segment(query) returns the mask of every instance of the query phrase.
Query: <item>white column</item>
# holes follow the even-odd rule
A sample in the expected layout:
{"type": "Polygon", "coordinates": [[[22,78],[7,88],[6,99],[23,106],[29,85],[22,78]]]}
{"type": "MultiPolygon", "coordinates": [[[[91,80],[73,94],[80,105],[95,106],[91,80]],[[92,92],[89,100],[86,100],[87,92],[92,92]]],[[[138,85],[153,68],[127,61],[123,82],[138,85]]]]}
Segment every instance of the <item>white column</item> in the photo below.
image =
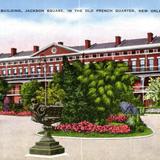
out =
{"type": "Polygon", "coordinates": [[[144,87],[145,77],[141,77],[142,90],[142,95],[143,105],[144,103],[144,91],[145,87],[144,89],[145,85],[144,87]]]}

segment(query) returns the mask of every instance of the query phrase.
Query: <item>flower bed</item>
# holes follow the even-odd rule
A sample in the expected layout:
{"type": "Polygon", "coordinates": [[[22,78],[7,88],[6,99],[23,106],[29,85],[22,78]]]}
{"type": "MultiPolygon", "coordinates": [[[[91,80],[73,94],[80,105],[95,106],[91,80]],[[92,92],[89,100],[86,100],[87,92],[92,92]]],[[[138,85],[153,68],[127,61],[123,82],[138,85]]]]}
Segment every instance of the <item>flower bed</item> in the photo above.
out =
{"type": "Polygon", "coordinates": [[[104,126],[93,124],[92,123],[85,121],[83,121],[79,123],[66,124],[62,124],[55,127],[54,126],[54,130],[61,131],[70,131],[82,133],[93,133],[91,132],[99,133],[103,133],[120,134],[126,134],[131,132],[131,130],[129,126],[127,125],[102,125],[104,126]]]}
{"type": "Polygon", "coordinates": [[[111,123],[112,122],[120,122],[118,123],[126,122],[128,118],[127,116],[122,114],[123,115],[112,115],[107,118],[107,122],[111,123]]]}
{"type": "Polygon", "coordinates": [[[10,111],[0,111],[0,115],[8,115],[21,116],[31,116],[31,112],[27,111],[18,112],[10,111]]]}

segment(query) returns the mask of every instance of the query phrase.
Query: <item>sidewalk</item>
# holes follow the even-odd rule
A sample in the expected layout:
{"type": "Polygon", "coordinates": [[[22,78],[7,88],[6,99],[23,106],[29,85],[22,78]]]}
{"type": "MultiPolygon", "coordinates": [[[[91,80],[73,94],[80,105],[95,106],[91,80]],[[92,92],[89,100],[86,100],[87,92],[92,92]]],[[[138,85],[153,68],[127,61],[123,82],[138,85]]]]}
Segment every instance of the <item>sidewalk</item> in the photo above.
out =
{"type": "MultiPolygon", "coordinates": [[[[111,139],[88,139],[66,138],[54,138],[57,140],[65,147],[66,151],[70,156],[70,160],[159,160],[160,154],[160,115],[146,115],[142,117],[142,118],[147,125],[155,130],[155,134],[153,136],[140,138],[133,138],[111,139]]],[[[30,117],[24,117],[4,116],[0,116],[0,129],[1,133],[0,142],[0,160],[25,160],[24,155],[28,153],[30,147],[34,145],[34,143],[41,138],[34,134],[41,130],[41,125],[32,121],[31,121],[30,117]]]]}

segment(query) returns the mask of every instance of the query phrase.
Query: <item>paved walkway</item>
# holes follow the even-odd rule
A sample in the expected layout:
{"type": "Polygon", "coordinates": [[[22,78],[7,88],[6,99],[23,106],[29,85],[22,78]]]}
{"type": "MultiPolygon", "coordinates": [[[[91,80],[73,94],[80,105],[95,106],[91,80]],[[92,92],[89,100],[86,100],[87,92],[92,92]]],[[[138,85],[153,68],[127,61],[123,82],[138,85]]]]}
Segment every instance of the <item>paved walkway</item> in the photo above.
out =
{"type": "MultiPolygon", "coordinates": [[[[64,146],[67,152],[70,156],[70,160],[159,160],[160,158],[160,115],[146,115],[141,118],[151,127],[155,130],[155,134],[153,136],[140,138],[116,139],[88,139],[66,138],[56,138],[56,140],[60,141],[60,144],[64,146]]],[[[31,121],[29,117],[24,117],[4,116],[0,116],[0,160],[25,160],[24,155],[28,153],[29,148],[37,141],[41,138],[34,134],[41,130],[41,125],[38,124],[31,121]]]]}

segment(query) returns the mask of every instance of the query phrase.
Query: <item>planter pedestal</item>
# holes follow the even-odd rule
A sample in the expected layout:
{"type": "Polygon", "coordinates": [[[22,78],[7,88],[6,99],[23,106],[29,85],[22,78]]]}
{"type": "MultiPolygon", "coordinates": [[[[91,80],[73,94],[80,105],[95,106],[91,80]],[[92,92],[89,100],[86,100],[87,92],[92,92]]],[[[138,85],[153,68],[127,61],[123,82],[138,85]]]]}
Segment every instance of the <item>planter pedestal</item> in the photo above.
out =
{"type": "Polygon", "coordinates": [[[47,156],[49,155],[41,155],[29,154],[25,155],[25,160],[69,160],[70,159],[68,154],[66,153],[62,153],[64,154],[52,155],[47,156]]]}

